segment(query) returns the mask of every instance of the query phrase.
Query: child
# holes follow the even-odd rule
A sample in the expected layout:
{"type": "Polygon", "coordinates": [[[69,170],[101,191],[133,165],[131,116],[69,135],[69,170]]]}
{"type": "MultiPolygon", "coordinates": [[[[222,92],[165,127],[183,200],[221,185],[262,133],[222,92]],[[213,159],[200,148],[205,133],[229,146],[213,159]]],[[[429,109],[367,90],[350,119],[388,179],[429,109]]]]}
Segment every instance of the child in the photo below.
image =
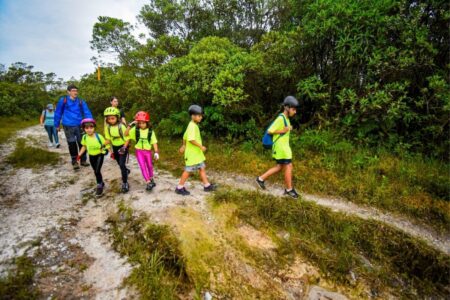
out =
{"type": "Polygon", "coordinates": [[[48,147],[53,147],[59,148],[60,146],[58,136],[58,134],[54,125],[54,112],[53,108],[54,108],[53,104],[48,104],[45,110],[43,110],[40,119],[40,124],[43,125],[48,134],[49,140],[48,147]]]}
{"type": "Polygon", "coordinates": [[[256,178],[257,185],[263,189],[265,189],[265,180],[272,175],[284,170],[285,188],[284,194],[298,199],[298,194],[292,186],[292,151],[289,144],[290,131],[292,130],[290,123],[289,118],[294,116],[296,114],[296,110],[299,104],[296,98],[292,96],[288,96],[284,99],[283,106],[283,113],[280,114],[268,129],[268,133],[272,135],[274,143],[272,147],[272,157],[276,160],[276,165],[267,171],[262,175],[256,178]]]}
{"type": "Polygon", "coordinates": [[[191,105],[188,110],[191,117],[191,121],[189,124],[183,137],[183,146],[179,149],[182,154],[184,151],[185,164],[186,164],[184,172],[183,172],[178,185],[175,191],[176,193],[185,196],[191,193],[185,189],[184,185],[190,174],[192,172],[199,170],[200,179],[204,185],[204,191],[210,192],[216,190],[216,185],[209,183],[205,171],[205,158],[204,153],[207,149],[202,145],[202,141],[198,125],[201,121],[203,117],[203,112],[201,107],[197,105],[191,105]]]}
{"type": "Polygon", "coordinates": [[[146,183],[146,190],[151,191],[156,185],[153,178],[152,147],[154,148],[154,159],[157,160],[159,159],[158,147],[155,132],[150,127],[150,115],[146,112],[140,111],[135,116],[135,121],[129,124],[124,135],[129,137],[124,146],[128,148],[130,140],[135,140],[136,155],[142,174],[146,183]],[[133,127],[137,123],[137,127],[133,127]]]}
{"type": "Polygon", "coordinates": [[[77,157],[77,161],[81,161],[81,157],[87,150],[89,157],[89,161],[94,171],[96,178],[97,185],[96,192],[96,196],[101,196],[104,188],[104,184],[101,172],[102,164],[103,166],[104,156],[107,152],[105,145],[105,138],[101,135],[95,132],[96,121],[90,118],[82,119],[81,126],[86,133],[82,136],[81,143],[82,147],[77,157]]]}
{"type": "Polygon", "coordinates": [[[128,149],[125,144],[128,138],[123,135],[126,129],[125,125],[119,122],[120,118],[120,112],[117,108],[113,107],[108,107],[104,112],[104,117],[105,115],[107,125],[104,130],[106,140],[106,144],[112,144],[112,148],[109,149],[110,154],[111,158],[115,159],[119,166],[121,170],[122,182],[122,186],[121,191],[124,193],[129,192],[128,175],[131,171],[126,167],[126,163],[128,155],[128,149]]]}

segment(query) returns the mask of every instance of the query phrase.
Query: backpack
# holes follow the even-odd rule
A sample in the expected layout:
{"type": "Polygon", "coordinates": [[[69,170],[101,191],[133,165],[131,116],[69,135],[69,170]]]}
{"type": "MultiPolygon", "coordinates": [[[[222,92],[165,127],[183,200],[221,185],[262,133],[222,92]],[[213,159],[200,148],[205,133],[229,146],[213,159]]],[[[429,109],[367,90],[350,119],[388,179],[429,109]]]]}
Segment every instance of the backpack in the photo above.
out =
{"type": "MultiPolygon", "coordinates": [[[[101,140],[97,132],[95,132],[95,136],[101,147],[101,151],[103,154],[104,150],[103,152],[104,148],[104,144],[102,144],[101,140]]],[[[86,138],[87,134],[84,134],[83,137],[83,141],[85,145],[86,143],[86,138]]]]}
{"type": "MultiPolygon", "coordinates": [[[[117,122],[119,134],[123,141],[125,141],[125,140],[122,130],[122,123],[118,122],[118,124],[117,122]]],[[[112,138],[111,132],[110,131],[111,125],[108,124],[107,126],[108,128],[108,132],[110,137],[112,138]]]]}
{"type": "MultiPolygon", "coordinates": [[[[264,148],[267,149],[272,149],[272,147],[280,137],[284,135],[285,133],[279,135],[277,139],[274,142],[273,140],[273,136],[268,133],[268,130],[272,125],[275,122],[276,118],[267,128],[262,138],[262,143],[264,148]]],[[[280,114],[283,118],[284,124],[286,128],[287,125],[287,121],[285,116],[283,115],[285,114],[280,114]]]]}
{"type": "MultiPolygon", "coordinates": [[[[136,127],[135,136],[136,143],[138,143],[140,139],[140,127],[139,129],[137,125],[136,127]]],[[[150,130],[148,132],[147,139],[149,143],[150,145],[150,143],[152,132],[151,128],[147,128],[150,130]]]]}

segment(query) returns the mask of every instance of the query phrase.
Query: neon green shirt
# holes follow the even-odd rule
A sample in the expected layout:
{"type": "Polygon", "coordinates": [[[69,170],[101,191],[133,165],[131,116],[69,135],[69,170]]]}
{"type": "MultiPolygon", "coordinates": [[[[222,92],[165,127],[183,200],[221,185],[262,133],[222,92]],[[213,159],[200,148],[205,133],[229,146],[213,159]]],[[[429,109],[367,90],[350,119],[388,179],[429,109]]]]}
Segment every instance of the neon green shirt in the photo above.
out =
{"type": "Polygon", "coordinates": [[[93,156],[101,154],[105,154],[107,152],[106,148],[110,145],[105,145],[105,138],[100,134],[98,134],[98,138],[100,139],[100,143],[95,134],[91,136],[87,134],[84,134],[81,140],[81,144],[86,147],[87,151],[89,155],[93,156]]]}
{"type": "Polygon", "coordinates": [[[139,134],[140,134],[139,139],[139,141],[136,141],[136,127],[133,127],[129,132],[128,136],[130,140],[133,140],[136,144],[135,143],[135,148],[141,150],[151,150],[153,145],[157,143],[157,139],[154,131],[152,130],[151,138],[149,143],[148,138],[149,129],[140,129],[139,134]]]}
{"type": "Polygon", "coordinates": [[[186,166],[190,166],[195,165],[201,163],[205,161],[205,157],[203,151],[198,147],[189,142],[193,140],[197,142],[202,146],[202,141],[199,128],[197,124],[193,121],[191,121],[188,126],[184,134],[183,138],[186,142],[186,147],[184,155],[185,159],[186,166]]]}
{"type": "MultiPolygon", "coordinates": [[[[274,134],[272,139],[275,143],[272,147],[272,157],[277,160],[284,159],[292,159],[292,151],[289,144],[290,130],[288,132],[280,136],[280,134],[274,134]]],[[[270,133],[280,130],[284,129],[285,125],[282,114],[281,116],[280,114],[267,131],[270,133]]],[[[285,116],[286,120],[287,126],[291,126],[289,118],[285,116]]]]}
{"type": "Polygon", "coordinates": [[[121,124],[111,126],[110,124],[106,126],[104,131],[106,140],[110,140],[113,146],[121,146],[125,144],[125,141],[129,139],[129,137],[126,137],[125,134],[126,127],[124,124],[120,123],[121,124]],[[119,126],[121,126],[121,127],[123,138],[121,136],[119,130],[119,126]]]}

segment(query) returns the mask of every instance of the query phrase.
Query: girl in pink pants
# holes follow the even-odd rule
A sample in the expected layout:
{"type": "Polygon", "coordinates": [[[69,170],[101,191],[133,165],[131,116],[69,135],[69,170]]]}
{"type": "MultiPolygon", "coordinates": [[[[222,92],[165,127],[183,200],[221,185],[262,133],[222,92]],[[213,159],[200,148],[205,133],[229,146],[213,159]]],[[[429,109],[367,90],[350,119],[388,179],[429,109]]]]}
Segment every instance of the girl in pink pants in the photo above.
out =
{"type": "Polygon", "coordinates": [[[154,150],[153,158],[157,160],[159,159],[158,146],[156,136],[149,123],[150,117],[147,112],[139,111],[135,117],[135,121],[129,124],[124,134],[130,138],[127,141],[125,146],[127,147],[130,140],[135,141],[136,156],[143,176],[146,183],[146,191],[151,191],[156,185],[153,178],[153,176],[152,147],[154,150]]]}

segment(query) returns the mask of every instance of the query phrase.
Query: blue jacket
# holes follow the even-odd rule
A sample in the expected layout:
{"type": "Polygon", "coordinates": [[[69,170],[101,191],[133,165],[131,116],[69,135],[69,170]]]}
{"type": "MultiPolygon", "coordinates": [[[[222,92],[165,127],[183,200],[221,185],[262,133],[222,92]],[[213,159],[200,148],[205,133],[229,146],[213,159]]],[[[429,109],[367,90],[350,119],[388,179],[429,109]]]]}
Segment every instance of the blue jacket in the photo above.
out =
{"type": "Polygon", "coordinates": [[[62,118],[62,126],[80,126],[83,117],[86,118],[93,118],[91,113],[85,101],[77,97],[73,100],[68,96],[63,96],[59,98],[56,108],[54,118],[54,126],[59,127],[62,118]],[[67,101],[64,105],[64,98],[67,97],[67,101]],[[83,111],[84,117],[80,110],[80,105],[83,111]],[[81,105],[79,104],[81,100],[81,105]]]}

